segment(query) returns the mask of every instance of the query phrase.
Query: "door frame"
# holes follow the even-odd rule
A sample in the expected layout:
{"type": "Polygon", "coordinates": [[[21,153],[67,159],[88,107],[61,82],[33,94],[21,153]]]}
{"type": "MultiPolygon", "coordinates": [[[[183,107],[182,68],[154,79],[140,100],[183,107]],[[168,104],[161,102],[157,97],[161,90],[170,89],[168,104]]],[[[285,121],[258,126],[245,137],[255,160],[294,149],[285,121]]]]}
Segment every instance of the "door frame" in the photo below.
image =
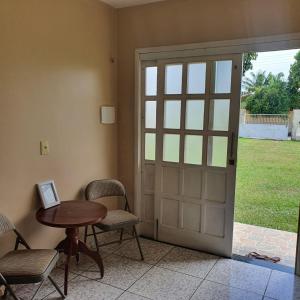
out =
{"type": "MultiPolygon", "coordinates": [[[[189,56],[189,57],[198,56],[206,56],[224,54],[239,54],[252,51],[261,52],[296,49],[300,47],[300,32],[291,34],[267,36],[263,37],[240,39],[219,41],[180,45],[164,46],[159,47],[141,48],[135,50],[135,94],[134,117],[134,203],[134,212],[140,217],[142,212],[141,207],[141,184],[142,180],[141,163],[141,133],[142,129],[141,122],[141,114],[142,110],[141,105],[141,66],[143,61],[153,61],[161,59],[177,58],[189,56]]],[[[296,253],[296,260],[295,273],[300,276],[300,227],[298,233],[298,239],[296,253]]]]}

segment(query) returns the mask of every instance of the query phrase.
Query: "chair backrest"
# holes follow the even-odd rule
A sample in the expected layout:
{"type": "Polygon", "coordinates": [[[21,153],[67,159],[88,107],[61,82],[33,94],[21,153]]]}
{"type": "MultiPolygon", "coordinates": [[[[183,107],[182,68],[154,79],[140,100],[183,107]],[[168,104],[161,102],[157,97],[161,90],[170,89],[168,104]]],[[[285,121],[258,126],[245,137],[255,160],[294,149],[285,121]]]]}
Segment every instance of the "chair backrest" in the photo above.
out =
{"type": "Polygon", "coordinates": [[[15,228],[14,224],[10,222],[10,221],[5,215],[1,214],[0,215],[0,235],[1,235],[7,232],[15,230],[15,228]]]}
{"type": "Polygon", "coordinates": [[[102,180],[96,180],[89,183],[86,188],[85,193],[86,200],[93,200],[104,197],[117,196],[126,196],[126,192],[124,187],[122,183],[116,180],[112,179],[104,179],[102,180]]]}

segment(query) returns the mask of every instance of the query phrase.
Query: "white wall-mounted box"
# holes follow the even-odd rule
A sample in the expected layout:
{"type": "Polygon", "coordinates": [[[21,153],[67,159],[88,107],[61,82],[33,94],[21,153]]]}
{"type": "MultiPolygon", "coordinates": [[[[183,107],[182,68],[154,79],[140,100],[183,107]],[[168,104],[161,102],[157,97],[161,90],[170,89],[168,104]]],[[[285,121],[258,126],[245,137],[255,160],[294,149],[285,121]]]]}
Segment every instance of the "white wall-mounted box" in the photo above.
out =
{"type": "Polygon", "coordinates": [[[116,122],[116,118],[115,107],[113,106],[102,106],[100,109],[100,120],[102,124],[114,124],[116,122]]]}

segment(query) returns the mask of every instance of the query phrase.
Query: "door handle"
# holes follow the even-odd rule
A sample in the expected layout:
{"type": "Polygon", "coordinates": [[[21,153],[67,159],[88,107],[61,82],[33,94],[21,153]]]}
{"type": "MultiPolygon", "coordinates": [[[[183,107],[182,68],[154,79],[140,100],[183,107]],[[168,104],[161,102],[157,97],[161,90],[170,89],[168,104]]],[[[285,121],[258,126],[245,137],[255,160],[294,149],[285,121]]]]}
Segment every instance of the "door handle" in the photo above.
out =
{"type": "Polygon", "coordinates": [[[233,165],[235,164],[234,151],[234,145],[235,135],[233,131],[231,134],[230,149],[230,154],[229,159],[228,161],[229,165],[233,165]]]}

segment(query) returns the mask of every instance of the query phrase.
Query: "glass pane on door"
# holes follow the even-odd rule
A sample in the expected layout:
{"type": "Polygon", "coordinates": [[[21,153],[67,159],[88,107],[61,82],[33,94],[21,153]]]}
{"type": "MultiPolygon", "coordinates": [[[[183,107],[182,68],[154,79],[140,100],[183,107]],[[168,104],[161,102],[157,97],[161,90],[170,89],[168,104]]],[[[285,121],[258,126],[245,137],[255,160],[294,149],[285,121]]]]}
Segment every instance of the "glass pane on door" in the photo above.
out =
{"type": "Polygon", "coordinates": [[[209,136],[208,138],[207,161],[208,166],[221,167],[226,167],[227,165],[227,153],[228,139],[227,137],[219,136],[209,136]]]}
{"type": "Polygon", "coordinates": [[[190,63],[192,64],[188,64],[187,83],[187,93],[190,94],[203,94],[205,93],[206,75],[206,63],[190,63]]]}
{"type": "Polygon", "coordinates": [[[221,131],[228,131],[229,121],[230,101],[229,99],[218,99],[214,100],[210,100],[210,113],[209,128],[210,130],[221,131]]]}
{"type": "Polygon", "coordinates": [[[147,67],[145,70],[145,95],[148,96],[156,96],[157,94],[157,67],[147,67]]]}
{"type": "Polygon", "coordinates": [[[203,138],[202,136],[192,135],[186,135],[185,138],[184,160],[184,163],[189,164],[202,165],[202,150],[203,138]]]}
{"type": "Polygon", "coordinates": [[[168,162],[179,162],[180,135],[178,134],[164,134],[163,141],[163,161],[168,162]]]}
{"type": "Polygon", "coordinates": [[[156,134],[154,133],[146,133],[145,136],[145,159],[148,160],[155,160],[156,144],[156,134]]]}
{"type": "Polygon", "coordinates": [[[230,93],[231,91],[231,86],[232,62],[233,61],[230,60],[226,61],[216,61],[214,64],[214,72],[215,76],[214,81],[214,92],[217,93],[230,93]]]}
{"type": "Polygon", "coordinates": [[[180,129],[181,109],[181,101],[179,100],[166,100],[164,104],[164,128],[169,129],[180,129]]]}
{"type": "Polygon", "coordinates": [[[146,101],[145,106],[145,128],[154,129],[156,128],[156,108],[157,104],[156,101],[146,101]]]}
{"type": "Polygon", "coordinates": [[[204,100],[187,100],[186,103],[186,112],[185,129],[192,130],[203,130],[204,114],[204,100]]]}
{"type": "Polygon", "coordinates": [[[182,75],[183,67],[182,63],[177,65],[167,65],[165,68],[165,94],[181,94],[182,90],[182,75]]]}

